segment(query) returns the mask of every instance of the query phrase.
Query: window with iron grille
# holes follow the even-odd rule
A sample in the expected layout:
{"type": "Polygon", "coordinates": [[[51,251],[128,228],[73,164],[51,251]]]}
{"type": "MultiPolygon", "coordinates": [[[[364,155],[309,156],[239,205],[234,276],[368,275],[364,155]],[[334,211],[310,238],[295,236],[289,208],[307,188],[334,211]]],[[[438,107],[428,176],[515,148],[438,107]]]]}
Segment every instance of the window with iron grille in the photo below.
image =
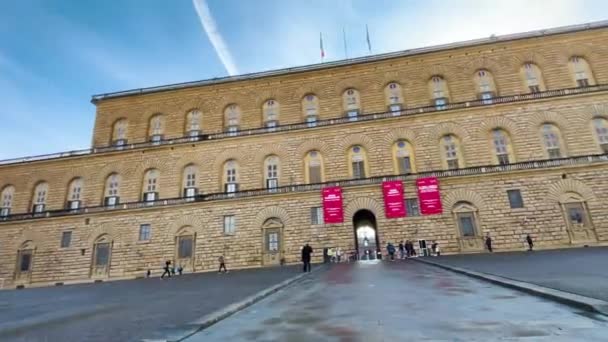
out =
{"type": "Polygon", "coordinates": [[[235,234],[236,226],[235,216],[233,215],[228,215],[224,216],[224,226],[223,224],[224,230],[224,234],[227,235],[233,235],[235,234]]]}
{"type": "Polygon", "coordinates": [[[524,206],[523,201],[520,190],[516,189],[512,189],[514,190],[507,190],[507,194],[511,209],[512,208],[523,208],[524,206]]]}
{"type": "Polygon", "coordinates": [[[311,210],[311,225],[320,225],[324,223],[323,214],[323,208],[321,207],[312,207],[311,210]]]}
{"type": "Polygon", "coordinates": [[[60,246],[61,248],[65,248],[70,247],[71,243],[72,231],[63,231],[62,234],[60,246]]]}
{"type": "Polygon", "coordinates": [[[406,208],[406,212],[407,216],[420,216],[419,206],[418,199],[416,198],[405,199],[406,208]]]}
{"type": "Polygon", "coordinates": [[[142,224],[140,225],[139,236],[139,241],[146,241],[150,240],[151,230],[151,225],[149,224],[142,224]]]}

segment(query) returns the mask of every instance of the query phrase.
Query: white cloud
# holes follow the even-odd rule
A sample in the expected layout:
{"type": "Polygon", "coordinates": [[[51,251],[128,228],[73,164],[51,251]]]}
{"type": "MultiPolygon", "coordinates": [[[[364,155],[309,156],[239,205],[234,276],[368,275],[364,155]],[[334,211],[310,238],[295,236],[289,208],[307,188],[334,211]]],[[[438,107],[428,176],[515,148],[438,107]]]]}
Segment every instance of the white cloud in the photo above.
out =
{"type": "Polygon", "coordinates": [[[193,3],[201,24],[214,48],[219,58],[226,69],[229,75],[236,75],[239,73],[232,56],[219,30],[207,4],[205,0],[193,0],[193,3]]]}

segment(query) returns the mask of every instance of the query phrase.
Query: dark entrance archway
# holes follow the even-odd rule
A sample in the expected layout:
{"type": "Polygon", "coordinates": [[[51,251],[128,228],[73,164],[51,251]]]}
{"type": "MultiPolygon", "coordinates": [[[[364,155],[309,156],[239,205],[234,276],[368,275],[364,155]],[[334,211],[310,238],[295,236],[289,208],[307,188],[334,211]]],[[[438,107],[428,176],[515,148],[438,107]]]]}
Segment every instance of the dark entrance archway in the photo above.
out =
{"type": "Polygon", "coordinates": [[[353,218],[353,225],[355,237],[355,246],[359,260],[372,260],[376,259],[380,248],[377,231],[376,220],[375,216],[371,211],[363,209],[356,212],[353,218]]]}

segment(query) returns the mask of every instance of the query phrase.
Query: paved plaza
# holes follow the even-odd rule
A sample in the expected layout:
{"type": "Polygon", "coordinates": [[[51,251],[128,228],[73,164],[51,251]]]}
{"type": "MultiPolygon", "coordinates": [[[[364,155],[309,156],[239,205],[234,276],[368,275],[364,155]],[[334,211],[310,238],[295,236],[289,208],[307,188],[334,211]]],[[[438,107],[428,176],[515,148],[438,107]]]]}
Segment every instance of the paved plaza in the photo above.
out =
{"type": "Polygon", "coordinates": [[[299,274],[300,268],[292,266],[235,271],[225,274],[209,273],[185,275],[162,281],[158,278],[56,287],[19,290],[0,291],[0,341],[36,342],[41,341],[136,341],[145,338],[160,338],[172,332],[179,331],[183,325],[280,282],[299,274]]]}
{"type": "Polygon", "coordinates": [[[522,341],[605,341],[608,334],[608,321],[602,316],[598,316],[537,297],[501,287],[418,262],[409,260],[392,262],[338,264],[326,271],[314,273],[300,282],[190,337],[186,342],[213,341],[340,341],[490,341],[499,340],[522,341]]]}
{"type": "Polygon", "coordinates": [[[427,259],[447,265],[500,276],[507,278],[523,281],[563,291],[608,301],[608,247],[595,247],[591,248],[583,248],[539,251],[529,252],[491,253],[463,255],[456,255],[427,259]]]}

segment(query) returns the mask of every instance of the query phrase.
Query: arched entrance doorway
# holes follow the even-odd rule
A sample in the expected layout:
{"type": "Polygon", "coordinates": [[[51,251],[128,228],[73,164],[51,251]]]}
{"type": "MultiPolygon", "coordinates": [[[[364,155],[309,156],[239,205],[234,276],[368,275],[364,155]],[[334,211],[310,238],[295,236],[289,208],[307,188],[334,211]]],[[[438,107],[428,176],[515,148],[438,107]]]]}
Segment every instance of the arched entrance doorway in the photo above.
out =
{"type": "Polygon", "coordinates": [[[283,222],[278,218],[274,217],[266,220],[262,226],[262,238],[263,242],[262,257],[262,262],[264,266],[271,265],[279,265],[283,256],[283,247],[282,234],[284,226],[283,222]]]}
{"type": "Polygon", "coordinates": [[[370,210],[358,210],[353,217],[353,224],[355,236],[355,246],[359,260],[373,260],[377,258],[377,255],[380,250],[377,231],[376,220],[375,216],[370,210]]]}

